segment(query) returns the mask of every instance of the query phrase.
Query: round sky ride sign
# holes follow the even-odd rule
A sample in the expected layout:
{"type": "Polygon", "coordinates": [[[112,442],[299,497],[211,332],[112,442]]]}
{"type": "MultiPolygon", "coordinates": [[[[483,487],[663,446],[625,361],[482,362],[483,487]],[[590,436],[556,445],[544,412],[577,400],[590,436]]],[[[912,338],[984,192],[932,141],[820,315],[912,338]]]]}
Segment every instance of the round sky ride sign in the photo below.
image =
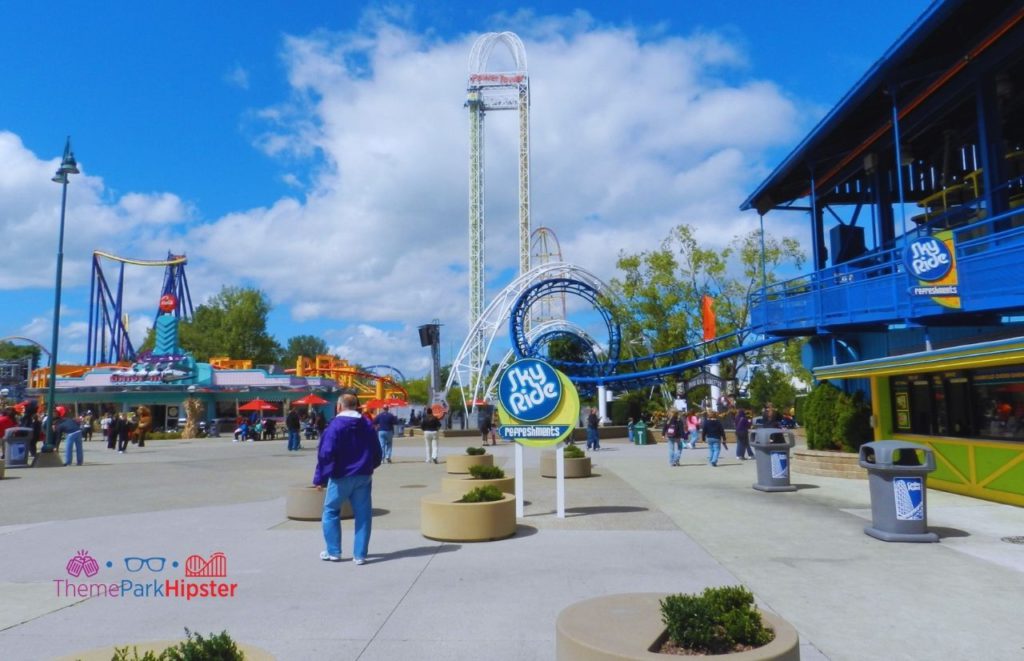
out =
{"type": "Polygon", "coordinates": [[[924,237],[913,240],[907,247],[904,260],[911,274],[918,279],[929,282],[942,279],[949,273],[953,265],[953,256],[945,242],[933,237],[924,237]]]}
{"type": "Polygon", "coordinates": [[[510,365],[502,376],[498,390],[498,414],[501,425],[498,431],[503,439],[534,447],[543,447],[555,445],[565,440],[573,431],[578,421],[580,408],[578,393],[569,378],[540,359],[526,358],[510,365]]]}

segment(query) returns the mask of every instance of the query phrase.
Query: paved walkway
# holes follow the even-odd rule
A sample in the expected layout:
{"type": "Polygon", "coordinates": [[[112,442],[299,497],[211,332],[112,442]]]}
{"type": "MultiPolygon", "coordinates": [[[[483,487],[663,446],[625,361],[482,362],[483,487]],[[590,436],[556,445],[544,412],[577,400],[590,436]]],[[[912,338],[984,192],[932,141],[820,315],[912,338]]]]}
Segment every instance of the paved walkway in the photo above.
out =
{"type": "MultiPolygon", "coordinates": [[[[223,630],[282,659],[553,659],[555,617],[563,607],[588,597],[615,592],[690,592],[712,585],[744,583],[765,606],[793,622],[801,635],[803,659],[1024,659],[1024,628],[1018,623],[1024,596],[1024,547],[1000,539],[1024,534],[1024,509],[930,491],[929,517],[942,542],[928,545],[886,544],[862,534],[870,513],[866,482],[796,475],[797,493],[767,494],[753,490],[754,464],[729,459],[715,469],[705,464],[703,450],[685,452],[681,468],[668,467],[666,445],[638,447],[611,440],[594,456],[596,477],[567,483],[567,518],[554,516],[554,481],[537,477],[538,453],[526,450],[526,515],[515,538],[487,544],[444,544],[419,535],[419,497],[439,490],[444,466],[424,463],[420,438],[397,440],[394,464],[382,466],[374,478],[374,527],[369,564],[320,562],[320,524],[288,521],[283,514],[286,486],[308,482],[315,460],[313,452],[287,453],[283,441],[233,445],[230,440],[156,441],[118,456],[96,442],[87,444],[85,467],[8,470],[0,495],[0,659],[46,659],[116,643],[180,638],[185,627],[202,632],[223,630]],[[184,599],[58,595],[56,580],[114,583],[129,579],[141,584],[183,576],[170,562],[224,552],[234,597],[184,599]],[[90,579],[70,577],[65,565],[81,549],[97,560],[100,572],[90,579]],[[127,572],[124,557],[166,557],[165,571],[127,572]]],[[[469,439],[442,440],[442,454],[462,452],[469,439]]],[[[512,447],[494,447],[498,463],[512,470],[512,447]]],[[[351,558],[351,523],[344,523],[343,557],[351,558]]]]}

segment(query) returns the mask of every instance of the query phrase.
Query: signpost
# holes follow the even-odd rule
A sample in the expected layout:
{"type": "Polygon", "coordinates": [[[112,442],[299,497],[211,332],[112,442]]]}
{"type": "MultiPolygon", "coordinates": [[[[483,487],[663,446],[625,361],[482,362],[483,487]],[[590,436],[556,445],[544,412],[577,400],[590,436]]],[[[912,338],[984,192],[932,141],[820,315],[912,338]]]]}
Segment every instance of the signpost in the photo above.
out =
{"type": "Polygon", "coordinates": [[[564,456],[561,450],[563,443],[572,433],[579,419],[580,404],[576,388],[566,376],[541,359],[524,358],[508,366],[501,378],[498,388],[498,413],[500,424],[498,432],[502,438],[516,443],[515,489],[517,518],[524,516],[523,467],[523,446],[543,448],[554,446],[556,454],[556,483],[557,517],[565,518],[564,477],[564,456]]]}

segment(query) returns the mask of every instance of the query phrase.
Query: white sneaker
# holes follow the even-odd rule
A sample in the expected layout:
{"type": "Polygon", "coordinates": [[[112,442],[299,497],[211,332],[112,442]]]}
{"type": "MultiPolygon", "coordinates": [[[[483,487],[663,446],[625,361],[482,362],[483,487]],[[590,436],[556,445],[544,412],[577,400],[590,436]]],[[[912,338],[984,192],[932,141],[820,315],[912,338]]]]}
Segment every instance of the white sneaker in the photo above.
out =
{"type": "Polygon", "coordinates": [[[320,554],[320,559],[324,561],[336,562],[340,562],[341,558],[337,556],[330,555],[327,551],[322,551],[320,554]]]}
{"type": "Polygon", "coordinates": [[[353,561],[355,565],[363,565],[366,563],[366,559],[362,558],[355,558],[353,561]]]}

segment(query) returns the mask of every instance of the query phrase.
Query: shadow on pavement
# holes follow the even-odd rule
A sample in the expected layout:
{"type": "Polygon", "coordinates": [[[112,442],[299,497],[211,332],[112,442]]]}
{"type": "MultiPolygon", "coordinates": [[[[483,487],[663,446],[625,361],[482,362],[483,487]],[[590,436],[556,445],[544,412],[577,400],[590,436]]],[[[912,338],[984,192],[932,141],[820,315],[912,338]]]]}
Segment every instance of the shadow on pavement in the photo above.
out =
{"type": "Polygon", "coordinates": [[[649,508],[634,506],[620,506],[610,505],[608,506],[574,507],[566,509],[567,515],[581,516],[599,514],[640,512],[649,511],[649,508]]]}
{"type": "Polygon", "coordinates": [[[928,530],[937,534],[940,539],[962,537],[970,537],[970,533],[962,530],[948,527],[928,526],[928,530]]]}
{"type": "Polygon", "coordinates": [[[796,487],[798,491],[808,489],[816,489],[820,488],[819,485],[811,484],[792,484],[796,487]]]}
{"type": "Polygon", "coordinates": [[[369,557],[378,562],[411,557],[417,557],[457,551],[461,548],[460,544],[443,543],[439,545],[432,545],[416,547],[387,553],[378,554],[370,553],[369,557]]]}

